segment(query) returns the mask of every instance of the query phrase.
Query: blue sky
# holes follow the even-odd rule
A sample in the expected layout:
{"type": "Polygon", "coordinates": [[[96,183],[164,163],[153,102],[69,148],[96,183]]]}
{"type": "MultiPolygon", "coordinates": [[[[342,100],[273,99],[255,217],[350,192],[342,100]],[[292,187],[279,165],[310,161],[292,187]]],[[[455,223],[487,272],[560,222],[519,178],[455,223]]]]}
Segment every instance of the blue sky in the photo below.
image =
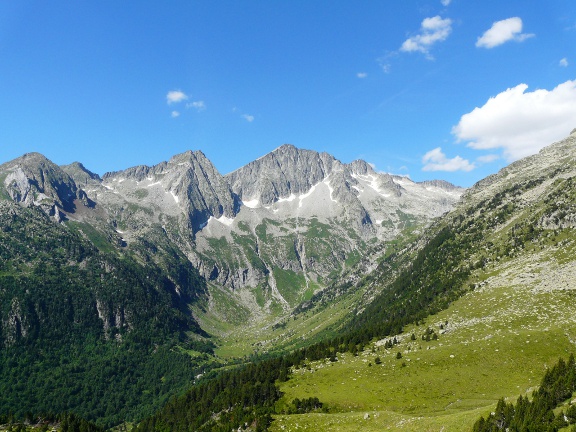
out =
{"type": "Polygon", "coordinates": [[[203,151],[223,175],[285,143],[330,153],[345,163],[360,158],[374,164],[377,170],[406,175],[417,181],[439,177],[466,187],[511,162],[569,134],[576,125],[576,2],[569,0],[499,0],[261,1],[74,1],[28,1],[0,2],[0,163],[36,150],[60,165],[80,161],[97,174],[142,164],[153,165],[189,149],[203,151]]]}

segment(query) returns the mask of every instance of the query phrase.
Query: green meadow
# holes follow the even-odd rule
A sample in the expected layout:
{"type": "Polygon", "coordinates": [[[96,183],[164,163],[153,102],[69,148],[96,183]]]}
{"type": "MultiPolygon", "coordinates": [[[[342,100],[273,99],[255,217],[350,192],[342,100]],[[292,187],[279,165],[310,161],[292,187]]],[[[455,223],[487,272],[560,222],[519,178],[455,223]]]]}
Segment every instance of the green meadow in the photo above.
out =
{"type": "Polygon", "coordinates": [[[539,383],[547,367],[576,350],[576,291],[571,289],[576,285],[576,270],[560,248],[555,255],[562,260],[550,260],[550,254],[524,256],[503,262],[489,272],[475,272],[469,281],[475,288],[439,314],[430,317],[423,323],[406,327],[396,338],[399,343],[391,348],[385,348],[385,340],[376,342],[356,356],[349,353],[339,354],[336,363],[328,360],[307,363],[305,367],[294,370],[290,379],[280,386],[284,394],[277,407],[278,413],[295,398],[318,397],[328,412],[276,416],[271,431],[317,430],[342,431],[358,430],[447,431],[470,430],[479,416],[490,413],[499,398],[505,397],[514,402],[519,395],[529,395],[539,383]],[[422,340],[432,329],[438,340],[422,340]]]}

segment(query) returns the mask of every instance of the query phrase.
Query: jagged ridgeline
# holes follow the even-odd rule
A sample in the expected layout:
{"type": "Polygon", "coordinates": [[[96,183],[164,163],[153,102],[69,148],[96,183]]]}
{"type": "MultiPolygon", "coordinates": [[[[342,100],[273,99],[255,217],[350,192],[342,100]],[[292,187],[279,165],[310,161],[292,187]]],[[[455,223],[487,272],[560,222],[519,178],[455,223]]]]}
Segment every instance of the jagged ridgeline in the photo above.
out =
{"type": "Polygon", "coordinates": [[[220,175],[208,159],[199,151],[183,153],[155,166],[139,166],[99,177],[77,162],[60,168],[39,154],[29,154],[0,166],[0,194],[25,206],[38,206],[55,219],[77,229],[101,250],[119,252],[145,250],[161,250],[170,255],[175,249],[189,260],[208,283],[209,301],[197,313],[209,323],[228,322],[227,311],[232,308],[238,311],[235,324],[280,317],[334,282],[363,259],[371,258],[373,248],[409,229],[416,230],[451,208],[464,190],[442,181],[415,183],[408,178],[379,173],[363,160],[344,164],[330,155],[284,145],[259,159],[225,176],[220,175]]]}

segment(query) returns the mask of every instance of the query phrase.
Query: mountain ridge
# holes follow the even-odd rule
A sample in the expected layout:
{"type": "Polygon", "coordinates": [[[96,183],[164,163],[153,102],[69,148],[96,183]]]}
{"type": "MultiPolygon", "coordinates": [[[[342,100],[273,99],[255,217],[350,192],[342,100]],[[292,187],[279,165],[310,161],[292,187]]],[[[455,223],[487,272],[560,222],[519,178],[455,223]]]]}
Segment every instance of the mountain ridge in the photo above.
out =
{"type": "MultiPolygon", "coordinates": [[[[38,194],[46,190],[49,204],[44,210],[61,221],[68,220],[89,225],[112,243],[110,247],[136,251],[153,241],[156,249],[167,251],[174,247],[183,253],[209,283],[211,292],[215,295],[219,285],[231,290],[226,296],[255,319],[286,313],[327,286],[369,252],[376,239],[391,239],[406,228],[414,229],[449,210],[464,189],[441,182],[415,183],[408,178],[375,172],[368,162],[358,160],[346,165],[329,154],[301,149],[286,144],[229,174],[222,176],[202,151],[185,151],[153,166],[141,165],[97,176],[79,162],[59,167],[40,156],[19,158],[0,166],[0,177],[5,189],[9,189],[10,172],[20,168],[22,188],[33,188],[36,177],[46,177],[55,185],[64,184],[67,188],[38,188],[38,194]],[[35,161],[39,157],[49,170],[45,176],[35,161]]],[[[217,303],[209,308],[216,316],[223,316],[217,303]]]]}

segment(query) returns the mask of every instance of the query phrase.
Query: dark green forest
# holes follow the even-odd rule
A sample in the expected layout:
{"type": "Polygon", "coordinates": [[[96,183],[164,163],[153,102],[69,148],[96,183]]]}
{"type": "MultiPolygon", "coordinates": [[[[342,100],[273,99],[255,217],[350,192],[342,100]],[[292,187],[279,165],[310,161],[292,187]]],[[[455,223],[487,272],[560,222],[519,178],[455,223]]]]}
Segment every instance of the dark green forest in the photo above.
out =
{"type": "Polygon", "coordinates": [[[476,422],[473,428],[474,432],[508,431],[513,432],[555,432],[562,428],[573,425],[572,430],[576,430],[576,405],[567,405],[565,409],[561,409],[555,414],[554,410],[560,405],[571,397],[576,388],[576,362],[572,354],[568,361],[561,359],[551,368],[547,370],[540,384],[539,389],[534,392],[531,399],[527,396],[520,396],[515,404],[507,403],[504,399],[500,399],[494,412],[486,418],[482,417],[476,422]]]}
{"type": "Polygon", "coordinates": [[[53,222],[40,210],[2,201],[0,218],[0,413],[12,413],[20,418],[27,412],[73,412],[106,427],[128,420],[136,420],[152,413],[170,397],[191,386],[195,376],[211,367],[209,360],[213,345],[204,335],[190,313],[188,306],[205,288],[202,280],[187,260],[175,253],[167,258],[172,265],[163,267],[161,258],[155,261],[149,257],[102,253],[79,234],[53,222]],[[184,352],[191,349],[205,354],[193,358],[184,352]]]}

